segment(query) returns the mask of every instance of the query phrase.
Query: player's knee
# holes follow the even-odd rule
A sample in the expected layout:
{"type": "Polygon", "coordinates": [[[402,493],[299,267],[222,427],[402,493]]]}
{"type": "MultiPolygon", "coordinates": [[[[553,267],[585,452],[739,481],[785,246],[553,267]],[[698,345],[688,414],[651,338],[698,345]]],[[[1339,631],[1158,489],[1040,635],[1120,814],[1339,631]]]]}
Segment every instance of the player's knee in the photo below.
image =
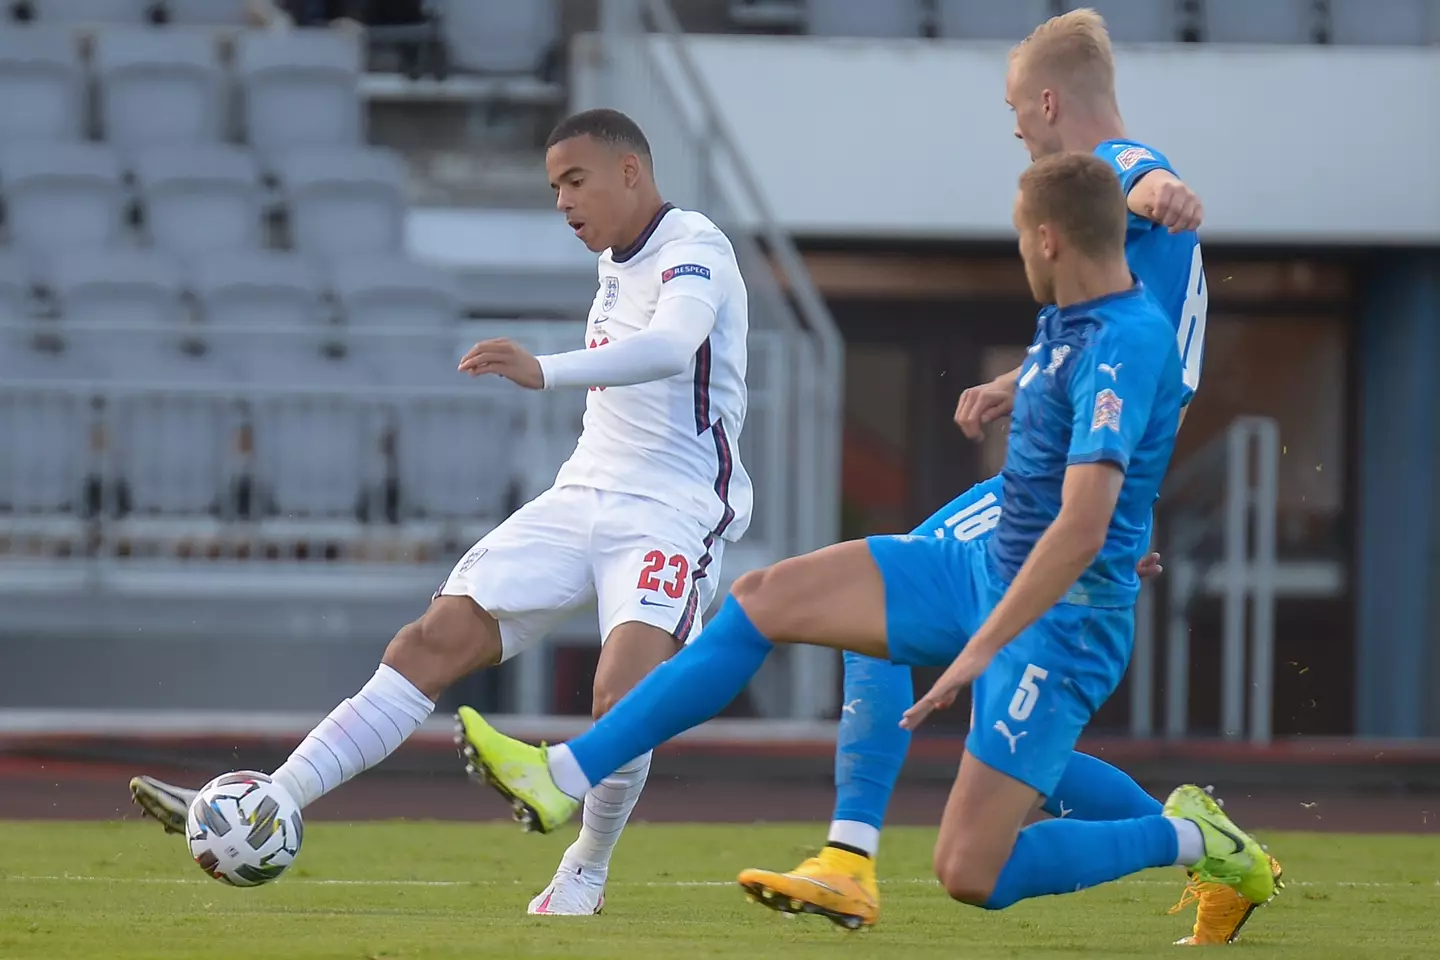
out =
{"type": "Polygon", "coordinates": [[[949,896],[956,901],[979,907],[988,907],[997,877],[993,873],[961,855],[943,855],[937,852],[934,865],[937,878],[949,896]]]}
{"type": "Polygon", "coordinates": [[[443,597],[437,599],[420,619],[401,627],[386,649],[381,662],[397,670],[433,701],[452,684],[474,670],[497,664],[502,657],[498,625],[494,618],[467,598],[443,597]]]}
{"type": "Polygon", "coordinates": [[[794,604],[777,603],[775,570],[772,566],[760,569],[749,571],[739,577],[731,587],[731,596],[739,604],[753,624],[762,634],[776,640],[782,640],[787,627],[786,616],[793,611],[794,604]]]}

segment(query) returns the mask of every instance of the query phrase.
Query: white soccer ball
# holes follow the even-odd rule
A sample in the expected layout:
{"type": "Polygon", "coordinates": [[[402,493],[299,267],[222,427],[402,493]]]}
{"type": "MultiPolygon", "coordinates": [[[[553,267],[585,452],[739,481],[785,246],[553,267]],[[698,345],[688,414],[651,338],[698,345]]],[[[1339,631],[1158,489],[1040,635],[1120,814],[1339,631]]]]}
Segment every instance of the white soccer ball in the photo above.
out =
{"type": "Polygon", "coordinates": [[[303,822],[299,805],[264,772],[238,771],[219,776],[200,789],[189,807],[187,818],[188,845],[193,858],[208,875],[233,886],[255,886],[275,880],[292,864],[300,850],[303,837],[303,822]]]}

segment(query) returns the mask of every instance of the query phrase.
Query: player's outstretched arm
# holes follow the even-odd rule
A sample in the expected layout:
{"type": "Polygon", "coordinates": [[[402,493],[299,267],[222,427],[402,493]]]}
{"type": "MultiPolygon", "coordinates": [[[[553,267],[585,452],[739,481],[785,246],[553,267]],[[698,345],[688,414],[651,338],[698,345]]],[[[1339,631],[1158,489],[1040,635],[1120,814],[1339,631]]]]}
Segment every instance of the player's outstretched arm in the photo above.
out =
{"type": "Polygon", "coordinates": [[[660,302],[648,328],[598,347],[536,357],[510,340],[502,339],[479,342],[462,359],[459,370],[475,375],[498,375],[531,389],[622,386],[650,382],[683,373],[715,325],[716,312],[709,304],[691,297],[672,297],[660,302]]]}
{"type": "Polygon", "coordinates": [[[1204,210],[1201,200],[1193,190],[1169,170],[1157,168],[1143,174],[1128,192],[1127,205],[1130,211],[1155,223],[1164,226],[1173,234],[1198,229],[1203,221],[1204,210]]]}
{"type": "Polygon", "coordinates": [[[1066,469],[1060,512],[1036,544],[1000,601],[954,662],[930,690],[905,715],[902,726],[914,730],[932,711],[950,706],[960,690],[981,674],[994,656],[1006,644],[1061,600],[1104,547],[1111,519],[1123,485],[1124,473],[1115,462],[1075,463],[1066,469]]]}

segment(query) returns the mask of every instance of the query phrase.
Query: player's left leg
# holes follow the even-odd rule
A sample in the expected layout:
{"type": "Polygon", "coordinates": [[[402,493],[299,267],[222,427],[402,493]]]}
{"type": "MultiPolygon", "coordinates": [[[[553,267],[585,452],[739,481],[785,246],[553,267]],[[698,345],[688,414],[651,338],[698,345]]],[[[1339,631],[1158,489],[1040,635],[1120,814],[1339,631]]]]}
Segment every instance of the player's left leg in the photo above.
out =
{"type": "Polygon", "coordinates": [[[1200,789],[1186,786],[1174,792],[1163,814],[1116,821],[1048,820],[1020,829],[1030,809],[1058,783],[1083,726],[1113,690],[1125,668],[1133,626],[1129,612],[1060,605],[1001,651],[974,686],[974,719],[960,771],[944,815],[935,853],[936,874],[952,898],[989,909],[1002,909],[1022,899],[1074,891],[1124,877],[1144,868],[1179,864],[1264,903],[1274,893],[1267,858],[1255,841],[1238,830],[1200,789]]]}
{"type": "MultiPolygon", "coordinates": [[[[600,719],[638,683],[699,632],[703,613],[715,597],[724,543],[706,523],[670,505],[649,499],[597,491],[598,506],[592,540],[592,570],[598,602],[602,646],[593,686],[592,716],[600,719]]],[[[649,775],[651,755],[648,751],[618,768],[585,794],[581,834],[564,855],[551,884],[530,903],[530,913],[554,915],[589,915],[601,911],[611,856],[649,775]]]]}
{"type": "Polygon", "coordinates": [[[628,760],[719,713],[745,686],[776,643],[814,643],[881,657],[887,656],[887,635],[904,635],[907,652],[925,658],[911,662],[949,663],[968,634],[960,622],[965,594],[974,594],[973,571],[980,567],[967,561],[967,543],[917,538],[885,537],[836,545],[742,576],[713,622],[678,655],[654,671],[593,728],[567,744],[543,751],[503,736],[475,717],[467,732],[473,762],[533,825],[550,825],[572,816],[580,796],[628,760]]]}

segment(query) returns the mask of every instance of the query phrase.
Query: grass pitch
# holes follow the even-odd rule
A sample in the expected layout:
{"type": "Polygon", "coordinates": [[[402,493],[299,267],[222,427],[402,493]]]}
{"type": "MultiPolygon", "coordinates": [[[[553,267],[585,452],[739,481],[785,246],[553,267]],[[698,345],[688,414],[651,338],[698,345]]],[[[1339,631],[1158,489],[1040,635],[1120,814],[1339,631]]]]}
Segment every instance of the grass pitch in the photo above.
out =
{"type": "MultiPolygon", "coordinates": [[[[951,903],[928,877],[932,830],[897,828],[887,831],[880,865],[884,881],[881,921],[873,930],[848,935],[817,918],[786,919],[747,902],[732,880],[739,868],[754,865],[788,868],[824,838],[820,825],[690,826],[635,825],[623,838],[612,873],[606,913],[595,918],[536,918],[523,915],[528,899],[546,883],[570,836],[532,838],[507,825],[466,825],[407,822],[310,825],[299,862],[282,881],[260,889],[230,889],[200,874],[179,838],[164,835],[153,823],[0,823],[0,958],[88,958],[161,960],[241,955],[259,958],[584,958],[588,960],[704,960],[708,958],[892,958],[904,960],[1015,958],[1174,957],[1187,920],[1165,912],[1181,890],[1177,870],[1156,871],[1077,895],[1036,900],[995,915],[951,903]]],[[[1285,865],[1290,886],[1272,905],[1254,915],[1236,949],[1251,957],[1434,958],[1440,954],[1440,838],[1267,833],[1263,838],[1285,865]]]]}

